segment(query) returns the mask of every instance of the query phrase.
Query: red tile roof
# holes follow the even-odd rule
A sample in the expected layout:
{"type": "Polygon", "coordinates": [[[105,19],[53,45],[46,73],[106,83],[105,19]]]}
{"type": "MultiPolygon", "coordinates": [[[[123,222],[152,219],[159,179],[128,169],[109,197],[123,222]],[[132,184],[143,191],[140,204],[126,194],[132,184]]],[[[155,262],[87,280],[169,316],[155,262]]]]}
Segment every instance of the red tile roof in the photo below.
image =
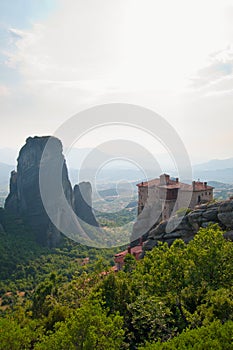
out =
{"type": "MultiPolygon", "coordinates": [[[[136,254],[140,254],[142,251],[142,245],[140,245],[130,248],[130,254],[132,255],[136,254]]],[[[128,249],[126,250],[121,252],[117,254],[115,254],[115,258],[120,257],[118,258],[122,257],[125,257],[126,255],[127,253],[128,255],[128,249]]]]}
{"type": "MultiPolygon", "coordinates": [[[[199,191],[202,190],[212,190],[214,187],[206,185],[204,183],[199,181],[195,181],[195,190],[199,191]]],[[[191,185],[190,185],[191,187],[193,186],[191,185]]]]}
{"type": "Polygon", "coordinates": [[[159,178],[158,178],[137,184],[138,187],[153,187],[153,186],[166,189],[181,189],[185,191],[200,191],[211,190],[214,188],[211,186],[209,186],[203,182],[197,181],[195,181],[195,189],[194,189],[192,184],[188,184],[180,182],[178,182],[175,180],[167,179],[167,183],[163,185],[161,183],[159,178]]]}
{"type": "Polygon", "coordinates": [[[159,186],[160,184],[160,179],[155,178],[157,179],[150,180],[146,182],[142,182],[136,185],[139,187],[143,187],[154,186],[159,186]]]}

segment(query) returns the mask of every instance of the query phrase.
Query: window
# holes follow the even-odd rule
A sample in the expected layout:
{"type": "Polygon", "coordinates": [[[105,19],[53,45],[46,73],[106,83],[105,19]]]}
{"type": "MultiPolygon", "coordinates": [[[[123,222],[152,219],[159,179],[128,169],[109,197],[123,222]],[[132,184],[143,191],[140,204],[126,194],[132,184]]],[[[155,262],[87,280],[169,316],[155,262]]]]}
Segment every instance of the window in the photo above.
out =
{"type": "Polygon", "coordinates": [[[207,192],[205,192],[205,195],[207,195],[207,192]]]}
{"type": "Polygon", "coordinates": [[[209,192],[209,195],[211,195],[211,192],[209,192]]]}

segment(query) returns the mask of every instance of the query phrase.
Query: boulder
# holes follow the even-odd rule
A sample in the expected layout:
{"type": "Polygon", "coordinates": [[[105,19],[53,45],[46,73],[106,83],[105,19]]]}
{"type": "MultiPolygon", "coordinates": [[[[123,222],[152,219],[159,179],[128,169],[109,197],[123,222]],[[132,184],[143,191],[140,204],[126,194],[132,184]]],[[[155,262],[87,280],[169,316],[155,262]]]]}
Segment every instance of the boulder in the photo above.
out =
{"type": "Polygon", "coordinates": [[[209,208],[205,211],[202,214],[203,219],[207,221],[216,221],[217,219],[218,212],[218,208],[216,205],[215,207],[209,208]]]}
{"type": "Polygon", "coordinates": [[[231,231],[226,231],[223,235],[225,239],[232,241],[233,241],[233,230],[229,230],[231,231]]]}
{"type": "Polygon", "coordinates": [[[160,223],[160,225],[159,223],[157,227],[150,231],[149,236],[149,238],[153,237],[157,237],[155,236],[159,237],[165,233],[166,231],[166,227],[167,223],[168,222],[164,221],[160,223]]]}
{"type": "Polygon", "coordinates": [[[150,231],[148,236],[148,240],[144,246],[143,250],[150,250],[157,245],[159,241],[166,242],[170,245],[174,240],[179,238],[188,243],[196,234],[200,227],[206,228],[211,224],[217,223],[223,230],[229,230],[223,235],[227,239],[233,240],[233,200],[228,200],[226,201],[218,202],[199,206],[191,212],[184,217],[179,224],[179,218],[175,216],[171,218],[167,221],[163,221],[150,231]]]}
{"type": "Polygon", "coordinates": [[[206,228],[210,225],[215,223],[212,221],[205,221],[207,222],[202,222],[201,225],[202,228],[206,228]]]}
{"type": "Polygon", "coordinates": [[[188,214],[188,219],[191,225],[194,223],[199,222],[203,221],[202,220],[202,216],[205,210],[204,209],[200,210],[201,209],[196,209],[198,210],[195,210],[188,214]]]}
{"type": "Polygon", "coordinates": [[[173,217],[172,216],[168,222],[167,229],[171,232],[175,230],[189,230],[191,229],[191,225],[189,221],[187,216],[184,216],[181,221],[181,219],[180,217],[174,216],[173,217]]]}
{"type": "Polygon", "coordinates": [[[233,200],[229,200],[224,202],[219,206],[219,207],[217,216],[219,221],[224,224],[227,228],[233,228],[233,200]]]}

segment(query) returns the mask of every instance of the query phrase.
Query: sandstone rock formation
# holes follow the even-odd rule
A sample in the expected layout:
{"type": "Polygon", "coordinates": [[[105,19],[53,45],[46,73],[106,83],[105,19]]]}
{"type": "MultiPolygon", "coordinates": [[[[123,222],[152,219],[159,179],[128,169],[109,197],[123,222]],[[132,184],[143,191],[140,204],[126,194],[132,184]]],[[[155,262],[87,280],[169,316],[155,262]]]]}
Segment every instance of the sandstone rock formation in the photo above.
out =
{"type": "Polygon", "coordinates": [[[18,215],[19,210],[18,205],[18,200],[17,181],[17,172],[13,171],[11,172],[10,183],[10,192],[5,202],[5,208],[9,208],[12,213],[16,215],[18,215]]]}
{"type": "Polygon", "coordinates": [[[233,240],[233,200],[228,200],[226,201],[218,202],[201,205],[191,212],[183,217],[182,221],[180,223],[178,217],[174,216],[170,218],[169,225],[170,231],[166,232],[168,221],[164,221],[159,224],[149,232],[147,241],[144,245],[144,251],[150,250],[157,245],[159,241],[162,242],[167,242],[169,245],[172,244],[175,239],[183,239],[186,243],[190,241],[201,227],[206,228],[209,224],[216,223],[224,230],[226,230],[225,237],[227,239],[233,240]]]}
{"type": "Polygon", "coordinates": [[[98,227],[99,225],[92,211],[92,188],[90,182],[82,182],[77,185],[75,185],[74,190],[74,211],[78,217],[86,223],[93,226],[98,227]]]}
{"type": "Polygon", "coordinates": [[[5,233],[4,226],[4,220],[5,222],[4,217],[4,211],[1,207],[0,209],[0,234],[3,233],[5,233]]]}
{"type": "Polygon", "coordinates": [[[161,204],[159,201],[152,204],[150,204],[146,203],[144,209],[137,218],[137,220],[134,224],[133,226],[133,230],[131,236],[131,242],[130,244],[132,248],[140,243],[141,236],[142,237],[144,242],[148,237],[148,234],[152,229],[158,225],[162,208],[161,204]]]}
{"type": "MultiPolygon", "coordinates": [[[[66,199],[72,209],[75,201],[77,212],[81,210],[83,217],[86,210],[85,217],[91,217],[94,222],[94,216],[92,212],[91,207],[87,206],[83,209],[83,203],[78,205],[78,197],[74,202],[74,196],[71,184],[69,180],[67,166],[62,151],[62,142],[56,138],[47,136],[45,137],[29,137],[20,151],[18,159],[17,172],[13,171],[11,174],[10,185],[10,192],[5,204],[5,209],[13,214],[23,218],[32,228],[36,234],[39,243],[52,247],[57,246],[61,238],[61,234],[55,226],[51,222],[45,210],[41,196],[39,182],[39,171],[41,166],[46,172],[46,177],[51,187],[58,188],[57,182],[60,181],[58,177],[59,169],[62,169],[62,186],[60,186],[60,194],[58,190],[54,194],[55,197],[51,205],[60,199],[63,191],[66,199]],[[46,149],[46,157],[41,158],[49,139],[50,145],[49,150],[46,149]]],[[[60,219],[69,221],[69,218],[63,218],[62,213],[58,212],[60,219]]],[[[56,205],[54,207],[56,211],[56,205]]]]}
{"type": "MultiPolygon", "coordinates": [[[[41,159],[45,146],[48,141],[49,137],[29,137],[20,151],[18,159],[17,172],[11,172],[10,189],[10,193],[5,203],[5,209],[20,217],[24,218],[36,233],[39,242],[44,245],[52,246],[56,246],[61,238],[60,233],[52,224],[45,211],[41,198],[39,184],[39,170],[41,159]]],[[[47,155],[47,162],[42,165],[49,169],[51,174],[55,177],[56,175],[56,167],[61,162],[63,162],[63,175],[64,191],[67,199],[71,204],[72,198],[72,188],[68,178],[66,164],[62,152],[62,143],[57,139],[53,137],[53,145],[50,154],[47,155]]]]}

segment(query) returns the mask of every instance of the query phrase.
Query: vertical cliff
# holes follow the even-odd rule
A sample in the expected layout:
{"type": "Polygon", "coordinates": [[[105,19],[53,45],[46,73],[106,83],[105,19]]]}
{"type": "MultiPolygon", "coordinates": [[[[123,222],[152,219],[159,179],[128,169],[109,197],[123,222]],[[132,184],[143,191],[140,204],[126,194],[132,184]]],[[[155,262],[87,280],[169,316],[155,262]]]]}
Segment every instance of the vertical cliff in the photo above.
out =
{"type": "Polygon", "coordinates": [[[19,215],[19,206],[18,208],[19,203],[17,185],[17,172],[13,171],[11,172],[10,183],[10,191],[8,196],[5,202],[5,208],[8,208],[10,212],[14,214],[15,215],[19,215]]]}
{"type": "MultiPolygon", "coordinates": [[[[5,204],[5,209],[17,216],[22,217],[32,228],[35,232],[39,243],[52,247],[57,245],[61,238],[61,234],[51,222],[44,208],[41,197],[39,185],[39,171],[41,165],[48,170],[51,187],[56,180],[58,169],[62,166],[62,185],[66,199],[70,206],[73,207],[73,191],[68,176],[67,166],[62,151],[62,146],[61,141],[56,138],[52,138],[52,145],[48,153],[43,159],[43,164],[41,164],[41,158],[47,142],[51,138],[49,137],[40,137],[28,138],[25,144],[20,151],[18,159],[17,172],[13,171],[11,174],[10,185],[10,192],[5,204]]],[[[93,215],[91,208],[85,207],[84,211],[82,205],[77,204],[79,199],[75,198],[76,208],[81,211],[83,218],[86,209],[91,211],[91,215],[93,215]]]]}
{"type": "Polygon", "coordinates": [[[86,223],[93,226],[98,227],[99,225],[97,222],[95,217],[92,211],[92,190],[90,182],[82,182],[80,183],[74,187],[74,211],[78,217],[86,223]]]}
{"type": "MultiPolygon", "coordinates": [[[[72,226],[68,225],[71,221],[70,213],[62,211],[57,204],[63,196],[63,191],[68,204],[77,216],[77,224],[79,219],[88,224],[95,227],[99,226],[93,213],[92,208],[92,190],[90,182],[83,182],[75,186],[73,191],[69,178],[65,159],[64,158],[62,144],[60,140],[54,137],[45,136],[47,137],[29,137],[19,153],[17,161],[17,172],[12,171],[10,182],[10,192],[5,203],[5,209],[13,214],[22,218],[29,224],[36,234],[38,242],[44,245],[51,247],[57,246],[62,236],[58,230],[52,223],[47,214],[42,201],[39,183],[40,169],[43,169],[46,181],[53,194],[52,199],[48,194],[49,205],[60,222],[66,223],[68,228],[72,226]],[[59,186],[61,168],[62,170],[62,186],[59,186]],[[46,146],[49,140],[49,147],[46,146]]],[[[72,236],[72,231],[69,235],[72,236]]]]}

